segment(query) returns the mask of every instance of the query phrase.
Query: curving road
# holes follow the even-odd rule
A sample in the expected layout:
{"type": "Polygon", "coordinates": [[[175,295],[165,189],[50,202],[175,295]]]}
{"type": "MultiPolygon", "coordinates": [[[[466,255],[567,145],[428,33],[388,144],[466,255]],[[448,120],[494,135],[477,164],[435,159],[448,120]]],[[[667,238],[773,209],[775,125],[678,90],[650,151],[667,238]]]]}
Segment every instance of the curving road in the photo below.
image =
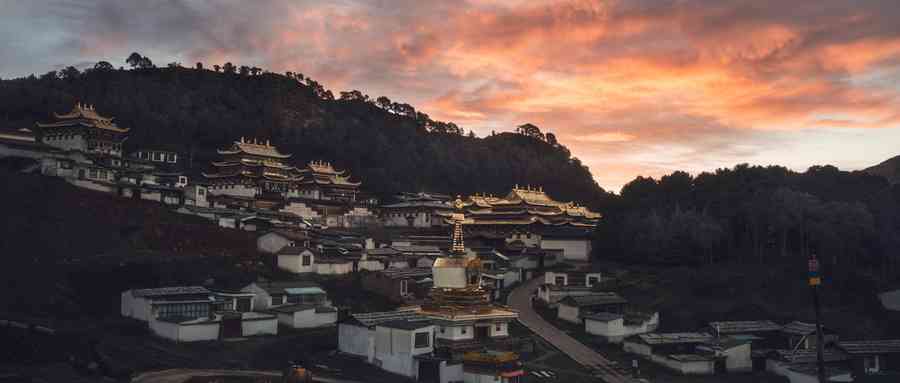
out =
{"type": "MultiPolygon", "coordinates": [[[[190,369],[170,369],[167,370],[148,372],[138,375],[131,380],[131,383],[183,383],[193,377],[208,376],[229,376],[258,377],[281,378],[281,373],[277,371],[263,371],[245,370],[241,371],[235,370],[212,370],[190,369]]],[[[347,380],[333,379],[315,376],[313,382],[332,383],[358,383],[358,382],[347,380]]]]}
{"type": "Polygon", "coordinates": [[[533,310],[531,303],[531,296],[543,281],[543,276],[539,276],[523,283],[514,289],[507,298],[508,305],[519,311],[518,321],[526,327],[580,364],[591,370],[606,383],[627,383],[634,381],[630,378],[623,375],[616,370],[612,362],[548,322],[533,310]]]}

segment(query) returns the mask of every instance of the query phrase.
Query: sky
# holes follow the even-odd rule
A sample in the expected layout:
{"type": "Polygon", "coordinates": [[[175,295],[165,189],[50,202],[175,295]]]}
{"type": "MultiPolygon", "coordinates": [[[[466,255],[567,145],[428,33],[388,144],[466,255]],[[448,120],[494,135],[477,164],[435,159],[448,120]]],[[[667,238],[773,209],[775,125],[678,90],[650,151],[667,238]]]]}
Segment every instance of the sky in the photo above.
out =
{"type": "Polygon", "coordinates": [[[783,165],[799,171],[816,164],[832,164],[849,171],[871,166],[900,153],[900,1],[892,0],[737,0],[575,1],[475,0],[400,0],[120,1],[116,0],[38,1],[0,0],[0,78],[12,78],[73,65],[84,68],[104,59],[119,67],[133,50],[162,66],[170,62],[257,66],[275,72],[294,71],[311,77],[334,91],[357,89],[373,97],[384,96],[411,104],[434,119],[453,122],[482,136],[530,122],[553,134],[589,167],[601,187],[614,192],[638,175],[658,177],[678,169],[696,173],[741,163],[783,165]]]}

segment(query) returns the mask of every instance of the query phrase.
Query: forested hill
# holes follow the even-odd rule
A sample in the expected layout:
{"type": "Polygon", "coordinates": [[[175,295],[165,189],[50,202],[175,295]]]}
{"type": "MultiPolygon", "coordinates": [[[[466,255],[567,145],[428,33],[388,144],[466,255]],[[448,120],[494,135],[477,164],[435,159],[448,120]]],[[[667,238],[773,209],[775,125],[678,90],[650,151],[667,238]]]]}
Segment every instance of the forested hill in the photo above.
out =
{"type": "Polygon", "coordinates": [[[475,192],[504,193],[514,184],[543,185],[552,196],[596,206],[608,197],[594,180],[589,170],[549,133],[529,124],[513,128],[517,133],[504,133],[478,138],[452,123],[435,121],[409,104],[394,102],[384,97],[372,98],[357,91],[342,92],[336,97],[317,82],[297,73],[276,74],[263,72],[257,68],[235,67],[229,64],[220,69],[185,68],[175,65],[159,68],[137,62],[133,70],[114,69],[109,63],[101,62],[92,69],[81,72],[71,67],[61,71],[0,82],[0,124],[10,128],[31,127],[35,121],[48,119],[52,112],[67,112],[76,101],[94,105],[101,114],[114,117],[120,126],[131,128],[126,150],[150,146],[170,147],[192,154],[195,172],[214,157],[215,150],[242,136],[270,140],[283,151],[291,153],[298,164],[308,160],[327,160],[351,172],[354,179],[363,181],[365,190],[382,197],[401,191],[427,191],[466,194],[475,192]]]}
{"type": "Polygon", "coordinates": [[[882,176],[888,179],[892,183],[900,183],[900,156],[895,156],[876,165],[868,168],[864,170],[865,172],[882,176]]]}

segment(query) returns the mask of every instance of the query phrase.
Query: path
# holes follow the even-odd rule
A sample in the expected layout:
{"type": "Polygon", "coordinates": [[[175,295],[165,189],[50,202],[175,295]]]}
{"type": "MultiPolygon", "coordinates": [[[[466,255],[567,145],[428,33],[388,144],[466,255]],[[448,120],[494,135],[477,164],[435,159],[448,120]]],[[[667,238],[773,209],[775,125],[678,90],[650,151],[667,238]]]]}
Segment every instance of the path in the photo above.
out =
{"type": "Polygon", "coordinates": [[[596,375],[608,383],[627,383],[632,382],[631,378],[625,376],[616,370],[614,363],[546,321],[534,311],[531,305],[531,297],[534,292],[543,281],[543,276],[539,276],[523,283],[514,289],[507,298],[507,302],[510,306],[519,311],[518,321],[531,331],[539,336],[580,364],[594,371],[596,375]]]}
{"type": "MultiPolygon", "coordinates": [[[[170,369],[159,371],[149,372],[138,375],[131,380],[131,383],[182,383],[193,377],[208,376],[231,376],[254,377],[262,377],[281,378],[281,373],[277,371],[229,370],[210,370],[188,369],[170,369]]],[[[327,378],[314,376],[314,382],[329,383],[359,383],[354,381],[327,378]]]]}

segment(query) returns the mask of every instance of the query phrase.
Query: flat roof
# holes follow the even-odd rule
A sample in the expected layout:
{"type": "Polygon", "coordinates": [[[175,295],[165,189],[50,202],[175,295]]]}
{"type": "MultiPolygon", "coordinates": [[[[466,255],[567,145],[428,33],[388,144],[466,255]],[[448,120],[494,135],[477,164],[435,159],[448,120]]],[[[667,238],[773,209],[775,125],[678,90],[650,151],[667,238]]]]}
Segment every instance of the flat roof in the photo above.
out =
{"type": "Polygon", "coordinates": [[[683,333],[651,333],[638,335],[638,338],[645,343],[649,345],[681,344],[686,343],[703,343],[712,340],[713,338],[712,334],[702,333],[681,332],[683,333]]]}
{"type": "Polygon", "coordinates": [[[175,286],[171,287],[166,287],[143,289],[137,289],[131,290],[132,296],[137,297],[151,298],[156,297],[161,297],[177,295],[190,295],[209,294],[210,292],[208,289],[202,286],[175,286]]]}
{"type": "Polygon", "coordinates": [[[780,330],[784,327],[770,320],[758,320],[756,321],[718,321],[709,323],[710,327],[722,334],[733,334],[757,332],[774,331],[780,330]]]}
{"type": "Polygon", "coordinates": [[[861,340],[857,341],[842,341],[838,342],[838,347],[851,355],[868,354],[900,353],[900,340],[861,340]]]}

